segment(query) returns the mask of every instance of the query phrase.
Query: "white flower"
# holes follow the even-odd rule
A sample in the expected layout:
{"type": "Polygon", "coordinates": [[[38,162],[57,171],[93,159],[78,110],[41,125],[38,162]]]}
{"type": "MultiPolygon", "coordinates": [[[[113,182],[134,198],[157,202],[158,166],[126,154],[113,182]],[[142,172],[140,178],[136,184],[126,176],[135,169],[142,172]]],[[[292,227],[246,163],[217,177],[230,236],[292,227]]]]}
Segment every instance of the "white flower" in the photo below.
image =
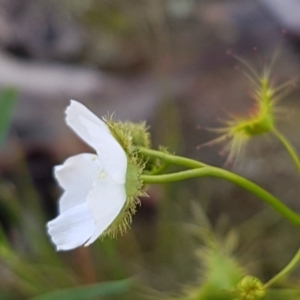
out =
{"type": "Polygon", "coordinates": [[[114,221],[121,211],[126,201],[126,195],[125,186],[127,166],[127,158],[123,149],[111,133],[107,125],[84,106],[77,101],[71,100],[71,103],[66,110],[66,122],[76,133],[76,134],[95,150],[97,154],[92,154],[86,153],[73,156],[69,158],[61,165],[55,167],[54,172],[56,178],[64,191],[59,203],[59,216],[47,224],[49,234],[53,242],[56,246],[57,250],[69,250],[77,247],[83,245],[87,246],[94,242],[114,221]]]}

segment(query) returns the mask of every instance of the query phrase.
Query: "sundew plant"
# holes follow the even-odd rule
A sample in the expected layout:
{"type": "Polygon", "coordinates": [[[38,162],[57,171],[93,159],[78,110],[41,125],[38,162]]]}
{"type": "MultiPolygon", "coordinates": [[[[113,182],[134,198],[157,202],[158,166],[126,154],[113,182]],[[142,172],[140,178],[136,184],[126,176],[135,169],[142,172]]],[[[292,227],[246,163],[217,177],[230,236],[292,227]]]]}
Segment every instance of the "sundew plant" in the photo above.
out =
{"type": "MultiPolygon", "coordinates": [[[[122,299],[211,300],[294,300],[300,299],[299,279],[293,278],[292,273],[300,262],[300,246],[285,266],[266,279],[250,272],[229,249],[223,246],[213,229],[198,224],[193,226],[193,232],[187,229],[185,234],[192,236],[196,231],[200,240],[195,251],[189,249],[184,253],[184,257],[194,257],[195,264],[190,268],[194,278],[190,283],[182,282],[176,292],[168,290],[157,290],[138,273],[142,269],[138,259],[143,255],[141,250],[135,252],[135,272],[125,272],[115,242],[124,237],[131,236],[121,250],[125,253],[135,242],[131,235],[135,221],[134,216],[139,214],[139,209],[142,204],[141,197],[146,198],[151,192],[151,185],[168,185],[173,186],[189,179],[200,180],[207,177],[214,179],[222,179],[243,189],[257,200],[272,209],[272,213],[295,226],[300,234],[300,214],[291,208],[269,190],[264,188],[257,183],[229,170],[227,166],[244,158],[243,151],[248,143],[255,142],[256,136],[269,136],[279,141],[290,158],[290,163],[295,165],[295,169],[300,173],[300,157],[290,141],[278,130],[278,115],[281,111],[279,102],[285,93],[287,85],[280,85],[273,81],[271,68],[266,68],[260,73],[253,72],[250,77],[252,91],[253,105],[246,115],[230,115],[223,127],[213,130],[220,135],[214,140],[201,146],[223,144],[223,151],[227,156],[226,167],[221,168],[174,153],[167,145],[161,145],[158,149],[154,149],[148,125],[144,122],[138,123],[117,121],[114,116],[107,115],[100,118],[78,100],[71,100],[65,111],[67,125],[91,150],[70,157],[60,164],[54,167],[54,177],[61,190],[61,194],[58,200],[58,213],[52,220],[45,222],[33,191],[24,193],[31,200],[23,207],[15,204],[14,194],[1,182],[0,191],[15,206],[7,212],[23,218],[19,226],[30,227],[31,235],[26,236],[27,244],[18,252],[4,230],[0,229],[0,262],[7,279],[1,286],[3,290],[0,299],[65,300],[122,299]],[[84,286],[66,262],[74,253],[75,248],[77,268],[81,270],[84,278],[90,277],[84,286]],[[103,276],[100,283],[89,284],[99,280],[89,271],[94,268],[103,276]],[[11,291],[5,291],[5,286],[13,286],[18,292],[15,298],[9,296],[11,291]],[[39,225],[47,223],[45,228],[34,223],[33,214],[39,217],[39,225]],[[26,248],[30,255],[35,254],[34,259],[25,256],[26,248]],[[100,255],[95,255],[99,249],[103,250],[100,255]],[[194,267],[200,273],[195,275],[194,267]],[[103,273],[97,270],[103,268],[103,273]]],[[[10,115],[15,102],[15,95],[8,91],[1,99],[0,105],[6,104],[10,115]]],[[[196,198],[195,211],[199,208],[203,215],[202,202],[196,198]]],[[[158,276],[154,271],[151,276],[163,280],[163,275],[158,276]]],[[[145,239],[151,239],[146,231],[142,233],[145,239]]],[[[170,250],[175,253],[179,250],[175,247],[170,250]]],[[[251,265],[252,261],[248,261],[245,265],[251,265]]],[[[8,126],[6,121],[3,131],[8,126]]],[[[21,173],[22,180],[26,177],[21,173]]],[[[206,220],[210,218],[201,216],[206,220]]]]}
{"type": "MultiPolygon", "coordinates": [[[[72,100],[66,111],[66,121],[79,137],[94,149],[94,153],[85,153],[68,158],[62,165],[55,167],[55,176],[64,191],[59,201],[59,215],[48,223],[48,232],[57,250],[70,250],[82,245],[89,246],[98,238],[111,237],[126,234],[132,222],[132,218],[140,204],[139,197],[145,195],[150,185],[173,183],[193,178],[200,180],[204,177],[220,178],[239,186],[272,208],[278,215],[300,228],[300,215],[289,207],[280,199],[256,183],[224,168],[220,168],[198,161],[177,155],[166,150],[167,145],[157,150],[152,148],[147,126],[143,123],[118,122],[110,117],[100,119],[79,102],[72,100]],[[180,170],[168,171],[172,165],[180,166],[180,170]]],[[[235,260],[212,243],[198,253],[199,259],[203,261],[203,277],[201,281],[183,290],[181,296],[160,296],[166,299],[222,300],[300,299],[300,288],[289,283],[289,275],[300,261],[300,248],[286,266],[266,282],[250,274],[235,260]]],[[[259,135],[273,135],[280,141],[291,158],[291,161],[300,172],[300,160],[294,148],[277,127],[278,102],[285,86],[277,86],[272,80],[270,69],[265,69],[261,74],[252,79],[253,89],[253,107],[246,116],[232,116],[219,131],[222,136],[211,143],[226,142],[224,150],[227,154],[229,163],[240,158],[241,152],[248,142],[259,135]]]]}

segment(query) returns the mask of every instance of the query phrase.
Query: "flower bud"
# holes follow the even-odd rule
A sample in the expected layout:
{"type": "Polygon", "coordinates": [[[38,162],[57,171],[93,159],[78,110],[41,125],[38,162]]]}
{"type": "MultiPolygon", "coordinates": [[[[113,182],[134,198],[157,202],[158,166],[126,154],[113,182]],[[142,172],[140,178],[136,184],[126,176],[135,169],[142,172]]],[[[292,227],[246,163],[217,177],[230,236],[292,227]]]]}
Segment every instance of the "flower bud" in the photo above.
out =
{"type": "Polygon", "coordinates": [[[276,105],[284,90],[285,90],[286,84],[278,87],[275,86],[271,79],[270,73],[270,69],[266,68],[260,77],[257,73],[251,80],[253,84],[252,96],[255,102],[246,115],[231,115],[230,119],[224,121],[225,127],[214,129],[212,130],[216,132],[221,133],[220,137],[197,147],[209,146],[221,142],[227,142],[221,152],[228,155],[227,162],[231,162],[235,159],[239,157],[244,147],[251,138],[271,132],[275,127],[276,116],[278,109],[276,105]]]}
{"type": "Polygon", "coordinates": [[[247,275],[239,282],[237,288],[238,300],[261,300],[265,298],[266,292],[266,291],[263,284],[258,278],[251,276],[247,275]]]}

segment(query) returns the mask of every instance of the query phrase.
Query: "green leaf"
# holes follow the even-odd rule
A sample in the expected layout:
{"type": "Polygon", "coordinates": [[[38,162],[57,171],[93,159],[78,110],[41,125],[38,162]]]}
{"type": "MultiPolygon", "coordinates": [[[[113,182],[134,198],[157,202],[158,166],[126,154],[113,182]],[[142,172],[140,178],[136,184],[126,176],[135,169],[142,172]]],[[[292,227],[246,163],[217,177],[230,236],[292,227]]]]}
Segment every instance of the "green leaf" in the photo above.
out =
{"type": "Polygon", "coordinates": [[[0,97],[0,148],[2,145],[6,137],[9,127],[12,116],[17,100],[17,92],[15,89],[11,88],[6,88],[1,92],[0,97]]]}
{"type": "Polygon", "coordinates": [[[73,288],[60,290],[38,296],[31,299],[32,300],[91,300],[101,296],[108,296],[115,295],[127,292],[131,287],[132,283],[132,279],[127,279],[123,280],[109,282],[84,286],[73,288]]]}

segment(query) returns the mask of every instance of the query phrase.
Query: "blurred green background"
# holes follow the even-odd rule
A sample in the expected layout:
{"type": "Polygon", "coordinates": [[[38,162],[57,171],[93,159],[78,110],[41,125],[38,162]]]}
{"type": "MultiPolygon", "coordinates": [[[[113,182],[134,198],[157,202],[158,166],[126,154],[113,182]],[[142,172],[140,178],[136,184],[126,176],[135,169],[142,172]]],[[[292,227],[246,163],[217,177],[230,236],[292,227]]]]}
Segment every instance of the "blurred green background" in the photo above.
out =
{"type": "MultiPolygon", "coordinates": [[[[228,112],[238,114],[247,112],[251,104],[250,85],[243,73],[241,63],[228,53],[234,53],[248,62],[254,69],[259,70],[278,52],[273,72],[275,80],[280,83],[293,79],[297,83],[280,104],[285,108],[277,125],[300,152],[299,127],[299,86],[297,82],[300,66],[300,28],[293,22],[292,13],[285,15],[281,7],[267,1],[167,0],[2,0],[0,4],[0,235],[0,300],[31,299],[40,300],[63,299],[167,299],[168,295],[180,294],[190,284],[199,284],[202,263],[196,253],[205,247],[210,239],[215,240],[222,251],[231,253],[247,272],[266,281],[282,268],[294,254],[300,243],[299,229],[287,222],[253,196],[229,183],[214,179],[191,180],[170,185],[149,187],[149,197],[142,199],[142,205],[134,218],[132,230],[115,240],[98,241],[89,247],[61,253],[56,253],[48,238],[45,223],[56,216],[56,204],[61,192],[52,176],[52,167],[71,155],[91,150],[78,139],[64,123],[64,110],[71,98],[81,101],[99,116],[114,112],[117,119],[135,121],[146,120],[150,127],[154,147],[167,146],[170,151],[221,167],[227,158],[220,155],[221,146],[209,147],[197,151],[197,146],[216,137],[214,133],[201,128],[219,127],[228,112]]],[[[282,147],[272,136],[253,139],[247,148],[242,159],[228,168],[260,184],[283,200],[291,207],[300,212],[298,173],[282,147]]],[[[300,270],[294,272],[290,287],[299,284],[300,270]]],[[[286,6],[292,11],[300,8],[287,1],[286,6]]]]}

